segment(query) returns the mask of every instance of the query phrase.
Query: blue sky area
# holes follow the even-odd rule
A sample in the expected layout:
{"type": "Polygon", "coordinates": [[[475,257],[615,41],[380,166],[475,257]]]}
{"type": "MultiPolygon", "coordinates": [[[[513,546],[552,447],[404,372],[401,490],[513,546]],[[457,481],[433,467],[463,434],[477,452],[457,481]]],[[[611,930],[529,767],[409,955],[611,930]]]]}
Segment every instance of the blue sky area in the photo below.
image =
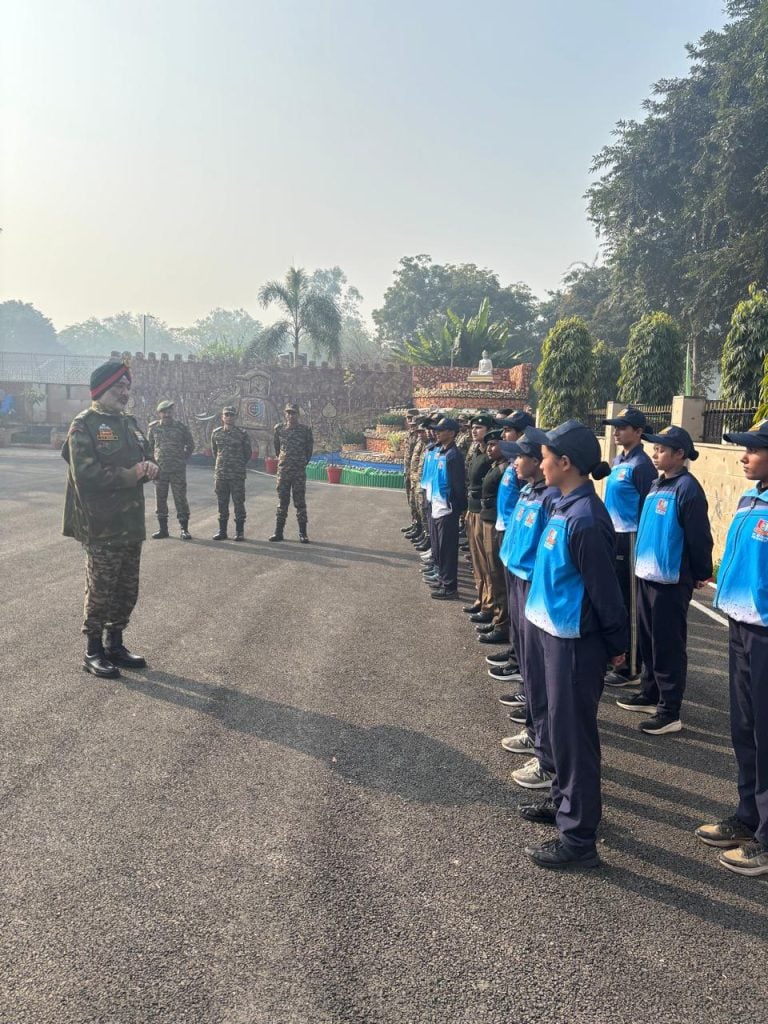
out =
{"type": "Polygon", "coordinates": [[[720,0],[540,0],[464,0],[151,0],[11,0],[5,6],[0,54],[0,296],[33,302],[62,328],[75,321],[124,309],[153,313],[174,326],[185,326],[214,307],[244,307],[259,317],[256,289],[292,263],[311,269],[339,264],[364,295],[366,313],[379,304],[400,256],[428,252],[438,261],[473,262],[496,269],[504,283],[522,279],[542,296],[574,261],[594,258],[598,245],[583,208],[591,158],[607,142],[617,119],[637,117],[655,79],[687,73],[686,43],[725,23],[720,0]]]}

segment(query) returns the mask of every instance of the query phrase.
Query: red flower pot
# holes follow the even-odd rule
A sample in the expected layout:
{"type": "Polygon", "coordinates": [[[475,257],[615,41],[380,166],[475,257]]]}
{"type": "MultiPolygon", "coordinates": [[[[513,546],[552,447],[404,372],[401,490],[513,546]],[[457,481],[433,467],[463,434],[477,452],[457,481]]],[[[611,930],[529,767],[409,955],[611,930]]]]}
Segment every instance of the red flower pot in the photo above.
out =
{"type": "Polygon", "coordinates": [[[329,483],[338,484],[341,482],[342,468],[341,466],[327,465],[326,470],[329,483]]]}
{"type": "Polygon", "coordinates": [[[265,466],[265,471],[270,474],[276,474],[277,470],[278,462],[277,458],[268,456],[264,458],[265,466]]]}

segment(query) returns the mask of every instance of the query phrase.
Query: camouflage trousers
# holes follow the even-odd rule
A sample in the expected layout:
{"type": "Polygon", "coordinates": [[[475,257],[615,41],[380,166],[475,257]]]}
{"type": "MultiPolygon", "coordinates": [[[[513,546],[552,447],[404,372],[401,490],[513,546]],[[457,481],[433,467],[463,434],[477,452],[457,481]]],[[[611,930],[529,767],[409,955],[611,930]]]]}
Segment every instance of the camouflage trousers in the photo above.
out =
{"type": "Polygon", "coordinates": [[[287,519],[289,504],[292,496],[299,528],[307,526],[306,487],[306,475],[303,468],[300,472],[289,473],[279,473],[277,479],[278,506],[276,512],[276,521],[278,525],[284,525],[287,519]]]}
{"type": "Polygon", "coordinates": [[[421,523],[420,508],[420,490],[417,483],[410,477],[410,486],[407,495],[410,509],[411,519],[414,525],[421,523]]]}
{"type": "Polygon", "coordinates": [[[245,476],[230,479],[217,477],[215,481],[215,491],[218,503],[218,513],[220,519],[229,519],[229,502],[231,496],[234,512],[235,522],[244,522],[246,518],[245,499],[245,476]]]}
{"type": "Polygon", "coordinates": [[[137,542],[118,546],[98,543],[85,545],[86,559],[86,587],[85,591],[83,633],[89,636],[100,637],[104,629],[122,630],[126,628],[138,596],[139,586],[139,572],[142,542],[137,542]]]}
{"type": "Polygon", "coordinates": [[[169,485],[172,491],[176,512],[177,520],[189,520],[190,511],[187,496],[186,468],[182,466],[179,470],[162,472],[155,482],[156,500],[156,514],[158,518],[168,518],[168,497],[169,485]]]}

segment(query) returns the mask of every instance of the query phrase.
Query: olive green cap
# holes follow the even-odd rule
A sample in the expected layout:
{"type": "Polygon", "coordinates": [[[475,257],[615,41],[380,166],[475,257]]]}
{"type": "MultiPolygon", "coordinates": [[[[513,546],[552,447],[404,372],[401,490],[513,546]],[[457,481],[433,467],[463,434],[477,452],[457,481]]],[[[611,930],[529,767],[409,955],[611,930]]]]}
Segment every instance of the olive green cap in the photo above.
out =
{"type": "Polygon", "coordinates": [[[164,411],[174,408],[175,404],[172,400],[163,400],[157,404],[156,410],[158,413],[164,411]]]}

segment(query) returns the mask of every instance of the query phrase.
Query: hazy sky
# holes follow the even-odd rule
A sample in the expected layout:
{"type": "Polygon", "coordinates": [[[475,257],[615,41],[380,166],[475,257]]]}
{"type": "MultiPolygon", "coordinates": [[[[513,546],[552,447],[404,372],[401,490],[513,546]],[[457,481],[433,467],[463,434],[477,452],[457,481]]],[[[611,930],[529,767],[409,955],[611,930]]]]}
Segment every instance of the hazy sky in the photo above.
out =
{"type": "Polygon", "coordinates": [[[5,0],[0,28],[0,297],[34,302],[60,329],[74,321],[124,310],[153,313],[174,326],[184,326],[214,307],[244,307],[258,317],[257,288],[293,263],[311,269],[339,264],[364,295],[367,313],[379,304],[400,256],[427,252],[438,261],[471,262],[497,270],[503,283],[522,279],[539,294],[555,286],[570,263],[594,258],[598,246],[583,209],[591,158],[607,141],[617,119],[637,116],[653,81],[687,72],[684,44],[725,22],[718,0],[319,0],[5,0]]]}

